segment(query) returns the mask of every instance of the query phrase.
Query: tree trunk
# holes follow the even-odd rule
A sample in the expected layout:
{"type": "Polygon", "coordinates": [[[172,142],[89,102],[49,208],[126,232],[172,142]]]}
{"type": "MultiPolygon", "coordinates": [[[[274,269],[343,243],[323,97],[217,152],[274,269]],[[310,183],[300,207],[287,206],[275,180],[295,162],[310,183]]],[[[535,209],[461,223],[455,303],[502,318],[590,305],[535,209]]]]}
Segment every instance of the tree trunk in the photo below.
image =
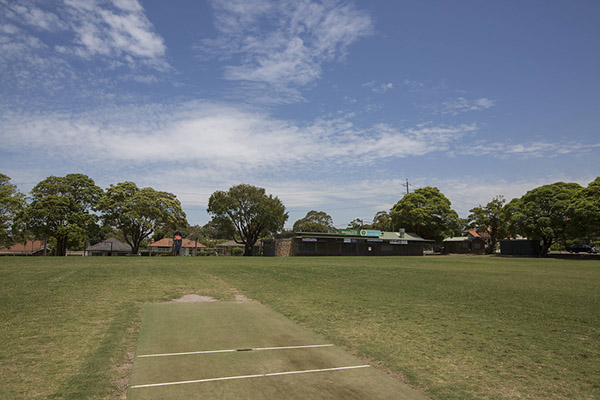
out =
{"type": "Polygon", "coordinates": [[[253,244],[247,242],[245,245],[244,252],[244,256],[252,256],[253,254],[253,244]]]}
{"type": "Polygon", "coordinates": [[[58,256],[64,256],[66,255],[67,241],[67,237],[65,236],[60,236],[55,239],[57,239],[56,252],[55,254],[58,256]]]}
{"type": "Polygon", "coordinates": [[[548,253],[549,249],[552,244],[552,238],[543,238],[542,240],[543,242],[540,254],[540,257],[546,257],[548,253]]]}
{"type": "Polygon", "coordinates": [[[140,244],[140,242],[136,242],[132,247],[132,249],[131,254],[135,254],[135,255],[139,254],[140,244]]]}

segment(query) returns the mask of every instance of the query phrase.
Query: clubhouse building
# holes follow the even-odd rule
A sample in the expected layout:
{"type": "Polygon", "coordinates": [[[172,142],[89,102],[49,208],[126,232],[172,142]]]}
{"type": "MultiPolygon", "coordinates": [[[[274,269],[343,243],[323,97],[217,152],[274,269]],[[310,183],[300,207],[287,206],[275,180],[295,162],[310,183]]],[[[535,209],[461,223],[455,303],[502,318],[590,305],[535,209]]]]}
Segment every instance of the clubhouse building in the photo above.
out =
{"type": "Polygon", "coordinates": [[[354,229],[342,229],[335,233],[296,232],[293,237],[284,239],[273,239],[263,241],[263,255],[284,257],[301,256],[422,256],[426,245],[435,243],[434,241],[421,238],[415,234],[407,233],[402,230],[398,232],[388,232],[376,230],[354,229]]]}

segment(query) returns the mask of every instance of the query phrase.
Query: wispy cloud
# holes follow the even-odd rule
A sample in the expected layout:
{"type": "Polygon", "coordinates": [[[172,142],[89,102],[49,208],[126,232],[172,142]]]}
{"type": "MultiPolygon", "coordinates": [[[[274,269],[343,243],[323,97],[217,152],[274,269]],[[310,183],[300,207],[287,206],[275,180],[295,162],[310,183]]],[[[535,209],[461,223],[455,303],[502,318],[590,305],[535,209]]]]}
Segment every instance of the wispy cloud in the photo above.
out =
{"type": "MultiPolygon", "coordinates": [[[[7,2],[0,5],[3,9],[3,15],[0,19],[0,71],[7,80],[15,80],[26,86],[31,78],[38,87],[41,82],[65,82],[65,74],[73,74],[75,70],[71,65],[74,60],[102,61],[104,68],[114,70],[123,66],[129,72],[142,70],[167,72],[170,68],[166,58],[166,47],[162,38],[156,33],[138,0],[66,0],[60,4],[49,4],[45,2],[32,0],[24,0],[19,2],[7,2]],[[41,74],[45,76],[44,81],[35,77],[41,74]]],[[[102,64],[94,63],[94,69],[102,64]]]]}
{"type": "Polygon", "coordinates": [[[464,150],[464,154],[475,155],[489,155],[501,158],[515,157],[528,158],[537,158],[541,157],[550,158],[570,154],[585,153],[600,148],[600,143],[571,143],[558,140],[554,142],[546,141],[531,141],[523,143],[480,143],[464,150]]]}
{"type": "Polygon", "coordinates": [[[378,83],[374,81],[373,81],[366,83],[362,84],[362,86],[370,88],[372,92],[379,93],[384,93],[389,90],[394,88],[394,87],[393,83],[389,82],[390,83],[378,83]]]}
{"type": "Polygon", "coordinates": [[[479,111],[487,109],[493,107],[495,104],[495,100],[484,98],[469,100],[462,97],[458,97],[458,98],[444,102],[440,110],[441,114],[446,114],[457,115],[461,113],[475,111],[479,111]]]}
{"type": "Polygon", "coordinates": [[[204,40],[196,47],[200,52],[215,54],[220,57],[240,56],[238,63],[225,66],[224,79],[268,84],[272,88],[302,87],[321,77],[323,62],[336,60],[344,57],[349,46],[362,37],[371,34],[373,27],[371,19],[368,14],[355,8],[351,3],[334,1],[290,0],[285,1],[259,0],[244,1],[236,0],[212,0],[216,21],[216,27],[220,35],[217,39],[204,40]]]}
{"type": "Polygon", "coordinates": [[[96,4],[92,2],[83,2],[76,0],[65,0],[66,10],[72,31],[75,35],[74,46],[67,46],[62,48],[84,58],[89,58],[98,56],[117,59],[124,63],[132,65],[139,63],[161,70],[168,69],[168,64],[164,58],[166,49],[163,39],[153,31],[153,26],[146,17],[143,9],[137,0],[113,0],[111,6],[96,4]]]}
{"type": "Polygon", "coordinates": [[[278,119],[253,109],[215,103],[196,102],[172,106],[161,105],[110,109],[81,115],[50,113],[34,115],[30,113],[4,113],[0,127],[5,136],[3,145],[7,151],[38,151],[42,148],[58,157],[87,162],[112,164],[117,161],[133,165],[147,165],[155,163],[192,163],[199,168],[261,173],[275,167],[284,169],[317,163],[321,165],[369,165],[384,159],[417,156],[446,150],[459,138],[475,130],[473,125],[443,126],[428,124],[406,129],[380,124],[365,128],[357,128],[347,119],[321,119],[302,125],[278,119]]]}

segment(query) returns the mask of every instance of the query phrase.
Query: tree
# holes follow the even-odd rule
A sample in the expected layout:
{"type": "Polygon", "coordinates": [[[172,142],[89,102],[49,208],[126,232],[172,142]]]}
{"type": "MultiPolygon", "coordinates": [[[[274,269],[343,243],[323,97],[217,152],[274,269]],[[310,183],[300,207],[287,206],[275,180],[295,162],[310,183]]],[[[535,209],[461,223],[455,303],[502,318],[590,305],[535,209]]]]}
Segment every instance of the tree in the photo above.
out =
{"type": "Polygon", "coordinates": [[[307,213],[305,217],[295,222],[292,229],[296,232],[316,232],[333,233],[338,230],[334,227],[332,218],[326,212],[312,210],[307,213]]]}
{"type": "Polygon", "coordinates": [[[187,226],[186,216],[182,209],[179,201],[174,194],[161,191],[157,191],[152,188],[145,188],[139,189],[134,182],[123,182],[109,187],[99,203],[105,224],[121,231],[125,240],[132,247],[132,254],[138,254],[141,242],[158,229],[170,229],[174,230],[187,226]]]}
{"type": "Polygon", "coordinates": [[[459,230],[459,218],[457,213],[451,209],[451,202],[435,187],[426,187],[407,194],[392,207],[391,216],[392,222],[395,227],[402,228],[409,232],[413,232],[422,237],[440,242],[445,238],[453,235],[455,230],[459,230]]]}
{"type": "Polygon", "coordinates": [[[514,199],[505,206],[505,213],[509,224],[508,228],[512,235],[518,234],[536,240],[542,240],[541,256],[547,255],[548,250],[553,243],[557,241],[565,242],[569,236],[570,224],[570,218],[568,210],[572,203],[572,200],[580,190],[581,186],[575,183],[558,182],[553,184],[543,186],[530,190],[522,198],[514,199]]]}
{"type": "Polygon", "coordinates": [[[496,247],[496,243],[499,238],[503,238],[506,234],[506,224],[503,211],[504,205],[506,201],[502,195],[498,195],[491,200],[485,207],[480,205],[470,210],[471,214],[468,218],[473,224],[479,233],[485,232],[489,231],[491,241],[489,251],[490,253],[494,251],[496,247]]]}
{"type": "Polygon", "coordinates": [[[600,177],[597,177],[596,179],[577,192],[568,208],[567,212],[570,219],[568,224],[570,235],[574,238],[592,240],[597,239],[600,235],[600,177]]]}
{"type": "Polygon", "coordinates": [[[371,228],[377,230],[386,231],[390,230],[392,224],[391,223],[391,218],[389,213],[385,211],[381,211],[377,212],[373,219],[373,224],[372,222],[371,228]]]}
{"type": "Polygon", "coordinates": [[[64,256],[68,245],[80,246],[87,236],[88,227],[97,222],[97,215],[90,213],[95,210],[98,200],[102,194],[102,189],[96,185],[92,179],[82,174],[69,174],[64,177],[50,176],[36,185],[31,191],[32,201],[23,211],[19,217],[26,227],[39,237],[54,237],[56,241],[55,255],[64,256]]]}
{"type": "Polygon", "coordinates": [[[236,242],[245,245],[244,256],[252,256],[252,249],[260,237],[264,235],[272,235],[282,230],[284,224],[288,217],[285,207],[279,199],[265,193],[265,189],[246,184],[241,184],[232,187],[227,191],[216,191],[210,196],[207,210],[213,217],[213,221],[219,225],[222,230],[230,232],[236,242]]]}
{"type": "Polygon", "coordinates": [[[15,235],[14,226],[18,213],[25,207],[25,196],[17,190],[16,185],[10,184],[10,177],[0,173],[0,247],[8,246],[14,243],[15,235]]]}
{"type": "Polygon", "coordinates": [[[361,229],[365,227],[365,226],[362,219],[358,218],[356,218],[350,222],[347,226],[348,229],[361,229]]]}

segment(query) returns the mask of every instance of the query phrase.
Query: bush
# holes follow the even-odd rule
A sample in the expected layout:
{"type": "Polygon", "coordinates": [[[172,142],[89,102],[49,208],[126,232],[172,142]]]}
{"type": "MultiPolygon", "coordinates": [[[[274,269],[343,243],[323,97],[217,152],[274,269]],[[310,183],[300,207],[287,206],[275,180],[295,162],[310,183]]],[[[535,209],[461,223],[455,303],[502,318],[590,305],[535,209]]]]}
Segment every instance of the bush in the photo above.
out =
{"type": "Polygon", "coordinates": [[[233,247],[230,252],[232,256],[242,256],[244,253],[244,249],[242,248],[237,247],[233,247]]]}
{"type": "Polygon", "coordinates": [[[550,246],[550,250],[553,251],[563,251],[565,250],[565,246],[563,244],[559,243],[554,243],[550,246]]]}
{"type": "Polygon", "coordinates": [[[497,244],[495,245],[490,245],[486,247],[485,252],[487,254],[495,254],[496,252],[497,244]]]}

